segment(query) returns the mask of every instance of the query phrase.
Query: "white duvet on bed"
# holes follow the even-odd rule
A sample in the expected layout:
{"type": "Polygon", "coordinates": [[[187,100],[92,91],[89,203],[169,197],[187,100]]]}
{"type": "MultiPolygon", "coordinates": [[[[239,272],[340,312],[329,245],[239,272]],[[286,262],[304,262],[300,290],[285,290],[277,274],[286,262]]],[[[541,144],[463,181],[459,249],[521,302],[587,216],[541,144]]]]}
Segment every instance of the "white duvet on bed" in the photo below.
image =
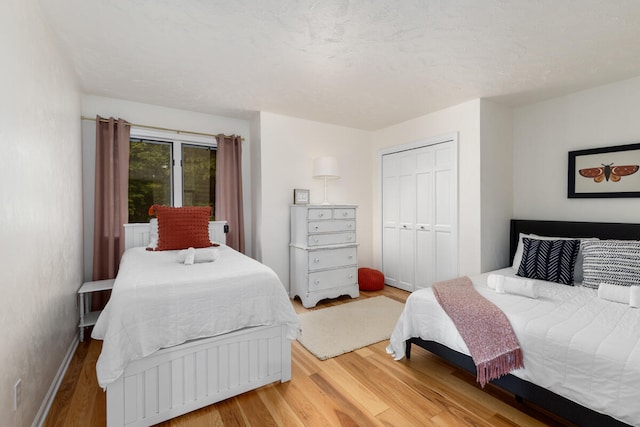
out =
{"type": "MultiPolygon", "coordinates": [[[[578,286],[574,287],[536,280],[539,298],[533,299],[516,295],[498,294],[487,287],[487,274],[471,277],[477,291],[498,306],[508,317],[523,349],[525,368],[511,372],[516,376],[539,385],[582,405],[632,425],[640,425],[640,309],[632,308],[628,305],[607,301],[597,297],[597,290],[578,286]]],[[[393,332],[387,350],[397,359],[404,357],[406,339],[415,337],[438,342],[469,356],[469,350],[452,322],[435,299],[430,287],[411,293],[393,332]]],[[[508,268],[494,273],[514,276],[514,270],[508,268]]]]}
{"type": "Polygon", "coordinates": [[[272,269],[222,244],[219,248],[219,258],[213,262],[188,265],[178,263],[176,258],[178,251],[151,252],[142,247],[128,249],[123,255],[110,299],[92,331],[92,338],[104,340],[96,368],[99,385],[104,388],[120,376],[129,362],[145,357],[159,349],[181,344],[189,340],[218,335],[248,327],[281,324],[287,325],[287,339],[296,339],[299,328],[299,321],[281,282],[272,269]]]}

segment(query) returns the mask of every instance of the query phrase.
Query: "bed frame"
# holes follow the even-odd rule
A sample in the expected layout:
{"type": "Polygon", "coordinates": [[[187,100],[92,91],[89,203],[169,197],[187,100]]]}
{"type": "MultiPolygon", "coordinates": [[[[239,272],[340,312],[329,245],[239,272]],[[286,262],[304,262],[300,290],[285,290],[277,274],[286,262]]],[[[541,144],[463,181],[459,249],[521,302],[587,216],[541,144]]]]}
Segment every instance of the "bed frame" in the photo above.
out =
{"type": "MultiPolygon", "coordinates": [[[[107,386],[107,426],[149,426],[277,381],[284,382],[291,380],[291,341],[286,338],[286,327],[281,325],[248,328],[213,337],[191,341],[177,346],[160,350],[142,359],[137,360],[128,365],[123,374],[114,382],[107,386]]],[[[149,224],[132,224],[125,226],[126,247],[145,246],[149,243],[149,224]]],[[[224,242],[225,222],[210,222],[210,235],[213,241],[224,242]]]]}
{"type": "MultiPolygon", "coordinates": [[[[525,400],[535,404],[578,425],[585,426],[619,427],[628,425],[607,415],[596,412],[539,386],[509,374],[490,382],[515,395],[517,401],[521,403],[525,400]]],[[[564,237],[596,237],[604,239],[640,240],[640,224],[575,222],[557,221],[517,220],[512,218],[510,226],[510,260],[512,260],[516,250],[520,233],[564,237]]],[[[406,358],[410,358],[412,343],[443,358],[453,364],[476,375],[476,368],[471,357],[453,350],[439,343],[432,341],[426,341],[419,338],[412,338],[406,341],[406,358]]]]}

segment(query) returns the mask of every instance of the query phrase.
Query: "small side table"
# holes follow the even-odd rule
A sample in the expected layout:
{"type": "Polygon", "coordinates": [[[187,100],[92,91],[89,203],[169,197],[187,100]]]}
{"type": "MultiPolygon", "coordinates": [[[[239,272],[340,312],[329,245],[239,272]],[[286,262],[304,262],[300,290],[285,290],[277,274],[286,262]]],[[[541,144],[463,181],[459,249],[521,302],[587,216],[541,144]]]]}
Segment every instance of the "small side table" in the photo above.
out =
{"type": "Polygon", "coordinates": [[[112,290],[115,279],[108,279],[106,280],[92,281],[86,282],[79,288],[78,293],[80,317],[79,324],[80,335],[79,337],[81,343],[84,339],[84,328],[95,325],[102,310],[94,311],[90,311],[91,299],[91,293],[106,290],[112,290]]]}

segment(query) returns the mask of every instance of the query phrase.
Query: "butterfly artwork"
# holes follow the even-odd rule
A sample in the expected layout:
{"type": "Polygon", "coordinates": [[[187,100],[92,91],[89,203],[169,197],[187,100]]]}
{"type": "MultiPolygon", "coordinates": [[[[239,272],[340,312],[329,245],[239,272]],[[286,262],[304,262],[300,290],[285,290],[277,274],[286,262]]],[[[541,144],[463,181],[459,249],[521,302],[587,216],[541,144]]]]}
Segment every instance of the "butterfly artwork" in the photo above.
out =
{"type": "Polygon", "coordinates": [[[603,163],[601,167],[586,168],[578,170],[580,175],[586,178],[593,178],[594,182],[600,183],[604,181],[619,182],[622,176],[632,175],[638,171],[640,167],[639,165],[634,165],[614,166],[612,162],[611,164],[604,165],[603,163]]]}

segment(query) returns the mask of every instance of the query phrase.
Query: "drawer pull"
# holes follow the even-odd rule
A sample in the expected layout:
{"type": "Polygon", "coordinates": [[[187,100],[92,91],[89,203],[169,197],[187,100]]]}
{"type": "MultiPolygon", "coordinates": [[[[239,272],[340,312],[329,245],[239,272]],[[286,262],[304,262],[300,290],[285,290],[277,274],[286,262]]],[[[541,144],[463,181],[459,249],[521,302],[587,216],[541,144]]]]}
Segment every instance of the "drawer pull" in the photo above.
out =
{"type": "Polygon", "coordinates": [[[407,226],[408,225],[403,225],[403,229],[404,227],[406,230],[407,226]]]}
{"type": "Polygon", "coordinates": [[[420,228],[424,230],[426,228],[424,226],[420,226],[420,228]]]}
{"type": "Polygon", "coordinates": [[[317,216],[322,217],[324,216],[324,213],[318,213],[320,214],[317,216]]]}
{"type": "Polygon", "coordinates": [[[353,274],[349,274],[348,277],[350,279],[352,279],[354,277],[353,274]]]}
{"type": "Polygon", "coordinates": [[[313,229],[318,230],[319,228],[319,226],[317,225],[313,227],[315,228],[313,229]]]}
{"type": "Polygon", "coordinates": [[[348,258],[349,259],[351,260],[353,257],[352,255],[349,255],[348,258]]]}
{"type": "Polygon", "coordinates": [[[352,228],[353,226],[353,224],[349,223],[347,226],[347,228],[352,228]]]}
{"type": "Polygon", "coordinates": [[[320,259],[319,258],[315,258],[314,261],[315,263],[319,263],[320,261],[320,259]]]}
{"type": "Polygon", "coordinates": [[[352,236],[348,236],[347,239],[348,240],[353,240],[353,237],[352,236]]]}
{"type": "Polygon", "coordinates": [[[348,216],[348,213],[347,212],[343,212],[343,216],[346,216],[344,217],[348,216]]]}
{"type": "Polygon", "coordinates": [[[314,238],[314,242],[317,243],[318,243],[318,239],[316,238],[314,238]]]}
{"type": "Polygon", "coordinates": [[[317,285],[320,284],[320,280],[317,279],[313,282],[317,285]]]}

